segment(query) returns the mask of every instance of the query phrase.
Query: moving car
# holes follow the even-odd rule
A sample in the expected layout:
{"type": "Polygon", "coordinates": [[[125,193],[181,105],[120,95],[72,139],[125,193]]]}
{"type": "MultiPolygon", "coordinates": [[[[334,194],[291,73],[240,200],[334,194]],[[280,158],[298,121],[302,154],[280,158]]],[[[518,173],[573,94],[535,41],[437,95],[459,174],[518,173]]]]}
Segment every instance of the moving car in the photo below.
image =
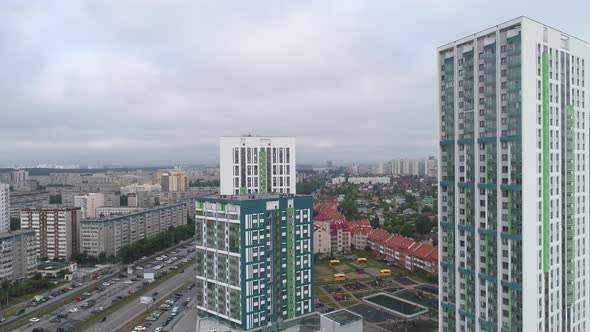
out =
{"type": "Polygon", "coordinates": [[[38,322],[41,320],[39,318],[35,317],[32,318],[28,321],[33,322],[38,322]]]}

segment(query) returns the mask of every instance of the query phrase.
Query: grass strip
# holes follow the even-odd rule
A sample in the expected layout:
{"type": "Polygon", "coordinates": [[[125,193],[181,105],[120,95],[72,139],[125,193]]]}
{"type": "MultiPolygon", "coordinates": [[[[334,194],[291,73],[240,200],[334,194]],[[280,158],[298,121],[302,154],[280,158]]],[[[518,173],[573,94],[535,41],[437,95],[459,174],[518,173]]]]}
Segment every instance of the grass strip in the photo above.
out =
{"type": "MultiPolygon", "coordinates": [[[[144,322],[147,317],[154,312],[172,296],[170,295],[163,298],[158,302],[151,306],[147,313],[143,312],[134,319],[116,331],[132,331],[135,327],[144,322]]],[[[176,292],[180,289],[187,286],[190,282],[186,282],[175,289],[170,293],[172,294],[176,292]]]]}
{"type": "Polygon", "coordinates": [[[193,259],[192,259],[180,266],[174,271],[170,272],[138,291],[133,293],[112,305],[108,307],[103,311],[76,325],[69,331],[74,332],[79,332],[84,331],[92,326],[98,322],[101,318],[105,317],[118,310],[127,304],[132,302],[153,289],[165,281],[176,275],[187,268],[193,265],[193,259]]]}

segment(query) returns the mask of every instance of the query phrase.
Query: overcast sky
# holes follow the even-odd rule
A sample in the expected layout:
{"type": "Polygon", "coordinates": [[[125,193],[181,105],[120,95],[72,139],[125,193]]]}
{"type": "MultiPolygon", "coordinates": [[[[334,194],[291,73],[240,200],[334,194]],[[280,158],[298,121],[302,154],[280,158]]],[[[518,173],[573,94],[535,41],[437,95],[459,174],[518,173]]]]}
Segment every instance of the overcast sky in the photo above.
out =
{"type": "Polygon", "coordinates": [[[299,162],[310,163],[388,160],[395,157],[418,157],[436,153],[436,47],[518,16],[525,15],[583,39],[590,40],[590,1],[581,1],[567,5],[553,1],[482,1],[422,0],[246,1],[149,1],[145,0],[87,1],[3,0],[0,4],[0,166],[31,164],[45,162],[91,165],[114,164],[177,164],[218,162],[218,136],[245,134],[297,136],[299,162]]]}

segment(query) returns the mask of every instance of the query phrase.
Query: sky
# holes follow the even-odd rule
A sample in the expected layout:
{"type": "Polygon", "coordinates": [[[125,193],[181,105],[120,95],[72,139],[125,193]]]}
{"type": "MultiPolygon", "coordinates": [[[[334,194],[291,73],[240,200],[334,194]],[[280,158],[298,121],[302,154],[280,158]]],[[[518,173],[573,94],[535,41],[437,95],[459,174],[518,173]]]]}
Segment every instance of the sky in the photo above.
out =
{"type": "Polygon", "coordinates": [[[247,134],[297,137],[298,162],[316,164],[331,160],[338,163],[379,161],[400,157],[422,157],[437,154],[436,47],[519,16],[525,15],[585,40],[590,40],[590,1],[548,1],[358,0],[239,1],[151,0],[83,1],[3,0],[0,6],[0,166],[25,165],[44,163],[92,165],[140,165],[214,163],[218,161],[218,137],[247,134]]]}

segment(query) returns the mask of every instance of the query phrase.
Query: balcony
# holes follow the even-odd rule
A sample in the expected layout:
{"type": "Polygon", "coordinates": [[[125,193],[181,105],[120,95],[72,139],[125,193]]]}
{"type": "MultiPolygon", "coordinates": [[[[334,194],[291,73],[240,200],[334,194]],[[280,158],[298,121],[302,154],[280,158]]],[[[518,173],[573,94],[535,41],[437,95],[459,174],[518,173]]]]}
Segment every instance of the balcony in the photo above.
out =
{"type": "Polygon", "coordinates": [[[508,68],[513,68],[520,67],[521,65],[521,61],[519,57],[513,57],[509,58],[507,62],[508,68]]]}

